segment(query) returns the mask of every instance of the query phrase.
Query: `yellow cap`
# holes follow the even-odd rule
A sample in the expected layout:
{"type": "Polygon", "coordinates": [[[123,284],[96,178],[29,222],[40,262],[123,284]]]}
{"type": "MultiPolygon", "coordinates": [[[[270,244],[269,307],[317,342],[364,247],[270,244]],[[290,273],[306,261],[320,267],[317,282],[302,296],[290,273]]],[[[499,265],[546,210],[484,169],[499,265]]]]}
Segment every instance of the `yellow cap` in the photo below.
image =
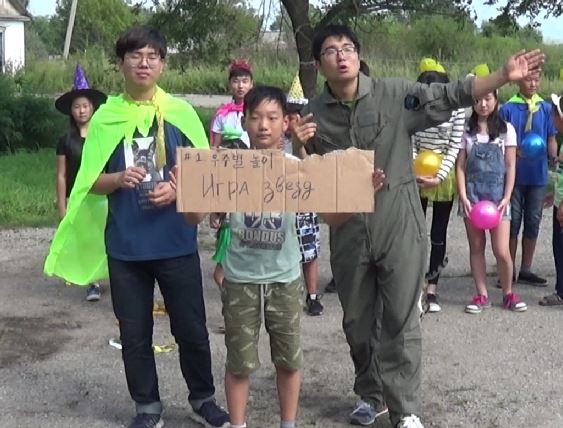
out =
{"type": "Polygon", "coordinates": [[[437,63],[434,59],[430,58],[423,58],[420,62],[420,72],[433,71],[435,71],[437,64],[437,63]]]}
{"type": "Polygon", "coordinates": [[[420,72],[424,72],[433,71],[441,73],[446,73],[446,71],[442,64],[439,63],[439,62],[432,58],[424,57],[420,62],[419,69],[420,67],[420,72]]]}
{"type": "Polygon", "coordinates": [[[474,67],[471,71],[471,75],[472,74],[478,77],[482,77],[486,76],[490,74],[490,70],[487,64],[483,63],[484,64],[479,64],[474,67]]]}

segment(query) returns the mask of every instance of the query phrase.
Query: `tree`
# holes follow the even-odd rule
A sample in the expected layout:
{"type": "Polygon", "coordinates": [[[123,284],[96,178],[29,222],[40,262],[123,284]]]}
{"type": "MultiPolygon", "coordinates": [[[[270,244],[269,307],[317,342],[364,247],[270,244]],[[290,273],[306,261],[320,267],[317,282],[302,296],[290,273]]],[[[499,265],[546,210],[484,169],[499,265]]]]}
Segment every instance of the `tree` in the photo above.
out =
{"type": "Polygon", "coordinates": [[[541,43],[543,38],[542,35],[533,24],[528,24],[524,26],[520,26],[517,20],[514,16],[502,14],[483,23],[481,30],[483,36],[490,38],[496,35],[504,37],[514,37],[523,40],[532,40],[537,43],[541,43]]]}
{"type": "Polygon", "coordinates": [[[60,54],[62,50],[64,38],[61,38],[61,35],[56,26],[52,24],[52,18],[45,16],[37,16],[25,25],[26,37],[26,50],[30,53],[32,57],[41,57],[51,55],[60,54]]]}
{"type": "Polygon", "coordinates": [[[468,22],[462,22],[447,16],[438,15],[424,16],[420,16],[412,21],[406,42],[417,49],[415,50],[426,56],[436,57],[441,60],[448,60],[461,57],[464,51],[471,50],[471,45],[475,35],[475,26],[472,21],[468,22]]]}
{"type": "MultiPolygon", "coordinates": [[[[117,36],[131,26],[141,20],[136,12],[138,8],[130,5],[123,0],[80,0],[78,5],[70,50],[71,52],[84,51],[90,46],[100,46],[107,52],[111,52],[117,36]]],[[[60,39],[63,40],[68,21],[72,0],[57,0],[56,14],[51,20],[51,24],[55,27],[60,39]]]]}
{"type": "MultiPolygon", "coordinates": [[[[534,20],[543,13],[545,17],[553,16],[556,17],[563,15],[563,2],[560,0],[544,0],[540,1],[536,0],[508,0],[502,9],[502,15],[514,17],[526,16],[534,20]]],[[[487,0],[484,4],[492,6],[498,4],[500,0],[487,0]]]]}
{"type": "Polygon", "coordinates": [[[295,39],[300,63],[299,70],[300,79],[306,96],[310,97],[314,95],[316,86],[316,70],[312,50],[311,42],[315,31],[333,22],[352,22],[360,15],[371,15],[376,18],[395,13],[406,15],[410,12],[437,13],[445,13],[449,10],[453,10],[457,13],[467,15],[471,9],[471,0],[358,0],[323,1],[323,15],[313,24],[310,14],[310,5],[308,0],[281,0],[292,24],[295,39]]]}
{"type": "Polygon", "coordinates": [[[177,49],[183,60],[183,64],[199,61],[216,63],[225,61],[232,55],[232,51],[242,46],[247,45],[257,38],[260,28],[260,21],[253,10],[244,2],[233,0],[153,0],[156,11],[150,22],[166,33],[171,46],[177,49]]]}

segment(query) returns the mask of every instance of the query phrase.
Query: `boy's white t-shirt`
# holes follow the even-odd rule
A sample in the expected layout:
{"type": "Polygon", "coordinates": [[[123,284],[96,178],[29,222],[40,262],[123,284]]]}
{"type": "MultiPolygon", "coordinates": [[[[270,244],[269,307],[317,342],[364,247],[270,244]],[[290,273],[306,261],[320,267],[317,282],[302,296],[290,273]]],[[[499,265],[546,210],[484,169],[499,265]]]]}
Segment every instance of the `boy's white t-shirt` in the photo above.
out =
{"type": "MultiPolygon", "coordinates": [[[[231,231],[231,241],[222,263],[226,280],[235,283],[251,283],[258,284],[287,283],[297,280],[301,274],[301,251],[296,228],[296,213],[268,213],[252,212],[242,213],[228,213],[228,220],[231,231]]],[[[285,154],[286,158],[299,159],[293,155],[285,154]]]]}
{"type": "Polygon", "coordinates": [[[243,130],[242,125],[243,113],[239,112],[231,111],[225,115],[217,116],[214,121],[211,128],[212,132],[219,134],[223,134],[223,130],[226,125],[233,128],[240,130],[242,133],[240,140],[248,147],[250,147],[250,143],[249,138],[247,132],[243,130]]]}
{"type": "MultiPolygon", "coordinates": [[[[507,128],[506,137],[503,142],[502,147],[503,154],[505,147],[517,147],[517,137],[515,129],[512,124],[506,122],[507,128]]],[[[466,132],[465,132],[462,138],[461,143],[461,148],[465,150],[468,156],[473,146],[473,137],[466,132]]],[[[478,144],[479,143],[490,143],[490,138],[488,134],[476,134],[478,144]]],[[[499,137],[494,141],[498,144],[499,137]]]]}

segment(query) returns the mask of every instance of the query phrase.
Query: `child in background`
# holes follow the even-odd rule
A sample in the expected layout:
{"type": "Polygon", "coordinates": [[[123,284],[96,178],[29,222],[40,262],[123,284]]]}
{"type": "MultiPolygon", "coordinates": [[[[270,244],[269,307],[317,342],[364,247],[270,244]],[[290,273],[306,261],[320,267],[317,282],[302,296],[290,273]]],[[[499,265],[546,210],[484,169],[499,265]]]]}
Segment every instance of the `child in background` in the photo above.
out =
{"type": "Polygon", "coordinates": [[[496,258],[498,273],[503,292],[503,307],[514,312],[524,312],[528,306],[512,290],[512,273],[513,267],[509,249],[510,215],[510,199],[515,177],[516,134],[512,125],[502,120],[498,114],[498,96],[495,91],[477,100],[474,105],[474,111],[469,121],[467,131],[463,136],[456,166],[456,174],[460,204],[460,215],[464,216],[470,251],[470,265],[477,293],[465,309],[466,313],[477,314],[491,306],[487,291],[485,250],[486,238],[485,232],[474,227],[469,219],[472,206],[481,200],[490,200],[498,205],[498,209],[502,214],[502,218],[498,225],[490,231],[493,252],[496,258]]]}
{"type": "MultiPolygon", "coordinates": [[[[318,316],[323,314],[324,308],[321,302],[318,293],[318,282],[319,264],[318,259],[320,248],[320,231],[317,213],[298,213],[296,226],[301,254],[301,262],[303,271],[303,275],[307,292],[305,303],[307,314],[311,316],[318,316]]],[[[282,139],[284,143],[282,147],[285,153],[292,154],[293,150],[291,135],[291,131],[293,126],[300,117],[299,113],[304,105],[306,105],[308,101],[304,96],[303,90],[300,82],[299,75],[296,75],[288,94],[287,103],[288,128],[282,139]]]]}
{"type": "MultiPolygon", "coordinates": [[[[246,149],[250,147],[248,136],[242,125],[244,102],[244,97],[253,86],[253,77],[250,64],[243,59],[237,59],[232,62],[229,71],[229,88],[233,98],[231,102],[221,105],[216,112],[211,124],[210,142],[212,147],[222,147],[232,149],[246,149]]],[[[221,265],[221,255],[217,252],[213,257],[217,264],[213,273],[214,280],[220,288],[224,277],[221,265]]],[[[210,227],[216,229],[221,228],[221,218],[212,213],[210,217],[210,227]]],[[[223,233],[223,240],[228,234],[227,227],[229,226],[225,223],[218,232],[217,238],[219,243],[221,239],[223,233]]]]}
{"type": "MultiPolygon", "coordinates": [[[[417,177],[423,210],[426,215],[429,200],[432,204],[432,223],[430,236],[431,246],[429,268],[425,276],[427,282],[426,291],[426,302],[429,313],[435,313],[441,310],[438,300],[437,287],[440,274],[443,268],[447,267],[448,259],[446,253],[446,246],[447,230],[454,199],[456,194],[455,171],[455,165],[464,129],[465,117],[465,109],[460,109],[453,112],[449,121],[414,134],[412,138],[414,159],[423,151],[432,151],[443,156],[439,170],[434,177],[417,177]]],[[[449,78],[442,66],[434,61],[427,58],[421,62],[421,73],[416,81],[424,84],[439,83],[449,83],[449,78]]]]}
{"type": "MultiPolygon", "coordinates": [[[[543,297],[538,303],[542,306],[558,306],[563,305],[563,168],[562,170],[563,154],[560,150],[556,171],[554,175],[553,206],[553,223],[552,244],[555,268],[556,272],[556,281],[554,293],[543,297]]],[[[563,97],[553,94],[552,97],[552,115],[555,127],[559,132],[563,132],[563,97]]]]}
{"type": "Polygon", "coordinates": [[[211,146],[216,147],[222,146],[227,139],[231,140],[240,139],[248,149],[250,145],[247,134],[242,127],[243,109],[244,97],[253,86],[253,77],[250,64],[241,58],[232,62],[229,71],[229,88],[233,98],[231,102],[222,105],[216,112],[212,121],[210,138],[211,146]],[[240,133],[233,138],[234,132],[240,133]],[[226,138],[228,134],[231,138],[226,138]]]}
{"type": "MultiPolygon", "coordinates": [[[[317,213],[298,213],[296,217],[296,227],[301,255],[301,261],[307,293],[305,304],[307,314],[311,316],[319,316],[323,314],[324,309],[318,293],[318,257],[320,249],[320,231],[317,213]]],[[[280,141],[280,147],[287,154],[292,154],[292,144],[290,134],[291,124],[298,120],[300,108],[308,101],[304,98],[298,75],[296,76],[289,94],[287,105],[288,128],[280,141]]],[[[217,285],[221,288],[224,278],[224,274],[221,263],[225,251],[220,249],[227,245],[225,239],[230,242],[229,220],[221,214],[212,213],[210,217],[210,224],[212,228],[219,228],[217,251],[213,258],[217,263],[213,276],[217,285]]]]}
{"type": "MultiPolygon", "coordinates": [[[[61,137],[56,148],[57,162],[57,178],[56,185],[58,214],[61,219],[65,216],[68,202],[81,162],[82,152],[91,118],[100,105],[106,101],[107,96],[100,91],[90,88],[83,69],[77,64],[75,71],[73,90],[64,94],[56,100],[55,107],[62,113],[69,116],[69,128],[67,133],[61,137]]],[[[99,301],[101,294],[101,286],[96,282],[89,285],[86,291],[86,300],[91,302],[99,301]]]]}
{"type": "Polygon", "coordinates": [[[524,79],[518,82],[519,92],[503,105],[499,113],[502,119],[512,124],[516,132],[519,146],[527,134],[532,132],[538,135],[546,142],[548,149],[548,156],[537,159],[531,159],[520,156],[516,157],[516,173],[515,184],[511,199],[512,214],[510,236],[510,251],[514,266],[517,250],[519,233],[522,222],[524,226],[522,238],[522,258],[518,279],[514,268],[513,281],[540,287],[548,286],[546,279],[538,276],[531,269],[541,221],[545,194],[545,188],[548,182],[548,160],[557,158],[557,143],[555,137],[557,133],[552,121],[550,103],[546,102],[537,94],[541,81],[541,71],[531,73],[524,79]]]}

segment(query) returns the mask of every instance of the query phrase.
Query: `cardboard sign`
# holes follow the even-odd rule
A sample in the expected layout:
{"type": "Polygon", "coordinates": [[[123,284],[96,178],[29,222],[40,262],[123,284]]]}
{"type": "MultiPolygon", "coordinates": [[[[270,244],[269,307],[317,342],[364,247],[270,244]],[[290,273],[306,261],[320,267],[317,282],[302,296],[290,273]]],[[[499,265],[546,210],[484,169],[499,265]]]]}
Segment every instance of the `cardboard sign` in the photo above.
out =
{"type": "Polygon", "coordinates": [[[178,173],[177,206],[178,212],[319,212],[323,213],[342,212],[373,212],[375,199],[372,178],[374,167],[374,152],[352,148],[345,151],[334,151],[323,156],[313,155],[303,160],[288,156],[279,150],[238,150],[222,149],[206,150],[186,148],[177,148],[178,173]]]}

